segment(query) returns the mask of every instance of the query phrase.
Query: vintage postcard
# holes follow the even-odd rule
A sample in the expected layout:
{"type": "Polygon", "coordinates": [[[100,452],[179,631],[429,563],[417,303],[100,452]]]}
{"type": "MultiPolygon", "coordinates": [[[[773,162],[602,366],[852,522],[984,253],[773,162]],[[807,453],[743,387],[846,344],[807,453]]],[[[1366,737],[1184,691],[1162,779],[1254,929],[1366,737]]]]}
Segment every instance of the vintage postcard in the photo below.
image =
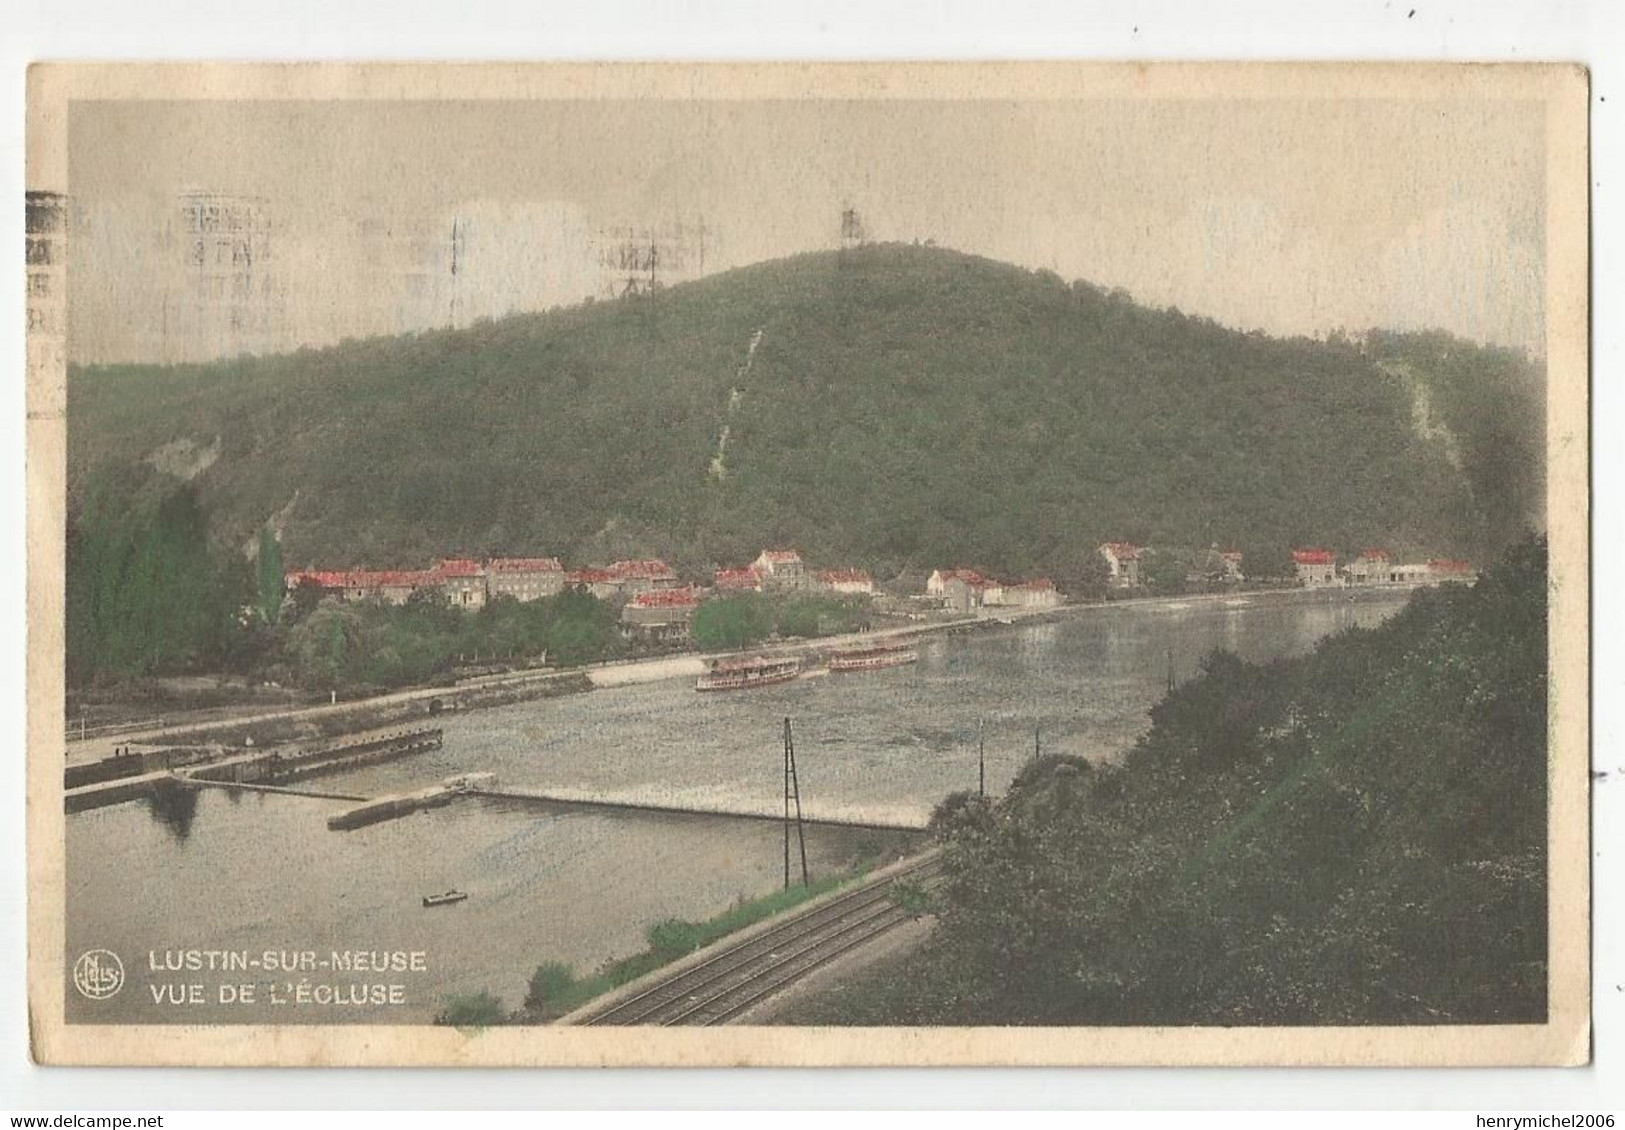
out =
{"type": "Polygon", "coordinates": [[[949,64],[38,65],[29,73],[28,300],[30,1029],[40,1063],[214,1065],[1581,1064],[1589,1059],[1587,359],[1587,75],[1574,66],[949,64]]]}

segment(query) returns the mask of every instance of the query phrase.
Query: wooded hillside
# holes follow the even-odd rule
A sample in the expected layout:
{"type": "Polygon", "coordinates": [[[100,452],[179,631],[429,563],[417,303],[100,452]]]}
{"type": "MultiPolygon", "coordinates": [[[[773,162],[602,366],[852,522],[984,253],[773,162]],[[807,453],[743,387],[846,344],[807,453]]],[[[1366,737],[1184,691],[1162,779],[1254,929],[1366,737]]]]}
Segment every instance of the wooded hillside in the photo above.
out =
{"type": "Polygon", "coordinates": [[[1522,357],[1437,336],[1373,335],[1370,344],[1275,339],[1136,304],[1127,295],[937,248],[883,245],[762,263],[637,299],[523,316],[477,326],[199,366],[78,368],[69,375],[70,492],[77,504],[98,469],[116,476],[138,460],[189,475],[220,539],[247,548],[275,517],[288,566],[405,565],[449,554],[555,554],[576,561],[656,554],[692,570],[750,559],[762,544],[796,544],[814,563],[866,565],[880,575],[952,563],[1015,575],[1038,571],[1064,575],[1102,539],[1185,545],[1367,545],[1487,558],[1538,511],[1541,457],[1540,377],[1522,357]],[[1418,422],[1417,387],[1431,389],[1426,426],[1418,422]]]}

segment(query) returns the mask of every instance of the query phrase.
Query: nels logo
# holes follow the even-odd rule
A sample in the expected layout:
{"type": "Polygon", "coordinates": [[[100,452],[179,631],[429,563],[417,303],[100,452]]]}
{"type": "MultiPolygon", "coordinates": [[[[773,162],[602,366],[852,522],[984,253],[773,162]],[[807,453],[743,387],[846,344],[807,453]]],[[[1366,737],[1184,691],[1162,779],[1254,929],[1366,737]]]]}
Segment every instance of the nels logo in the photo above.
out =
{"type": "Polygon", "coordinates": [[[73,966],[72,975],[73,984],[84,997],[93,1000],[104,1000],[117,994],[123,986],[125,978],[124,968],[119,957],[110,951],[95,949],[82,953],[73,966]]]}

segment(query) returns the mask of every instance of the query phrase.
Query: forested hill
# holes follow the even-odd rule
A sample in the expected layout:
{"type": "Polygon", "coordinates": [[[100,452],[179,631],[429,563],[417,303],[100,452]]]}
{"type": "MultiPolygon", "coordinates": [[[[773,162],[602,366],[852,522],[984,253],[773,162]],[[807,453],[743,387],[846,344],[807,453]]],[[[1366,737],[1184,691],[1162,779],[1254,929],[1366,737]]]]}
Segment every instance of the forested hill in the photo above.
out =
{"type": "Polygon", "coordinates": [[[814,562],[864,564],[883,574],[956,562],[1007,573],[1065,572],[1102,539],[1185,545],[1365,545],[1487,557],[1524,524],[1539,493],[1540,379],[1522,358],[1437,336],[1374,336],[1368,346],[1246,334],[1055,276],[930,247],[881,245],[762,263],[638,298],[288,355],[169,368],[118,365],[69,373],[69,496],[77,502],[91,481],[124,482],[133,463],[191,477],[220,538],[244,546],[275,518],[288,565],[413,564],[441,554],[553,553],[574,561],[654,553],[690,568],[751,558],[762,544],[796,544],[814,562]]]}
{"type": "Polygon", "coordinates": [[[1515,545],[1477,584],[1419,591],[1404,610],[1377,627],[1328,637],[1308,656],[1255,665],[1220,651],[1151,711],[1152,729],[1115,765],[1053,756],[1028,762],[1000,800],[960,792],[940,805],[932,822],[945,848],[936,930],[905,964],[876,969],[801,1012],[797,1023],[999,1025],[1256,1025],[1541,1023],[1547,1012],[1547,552],[1543,541],[1515,545]]]}

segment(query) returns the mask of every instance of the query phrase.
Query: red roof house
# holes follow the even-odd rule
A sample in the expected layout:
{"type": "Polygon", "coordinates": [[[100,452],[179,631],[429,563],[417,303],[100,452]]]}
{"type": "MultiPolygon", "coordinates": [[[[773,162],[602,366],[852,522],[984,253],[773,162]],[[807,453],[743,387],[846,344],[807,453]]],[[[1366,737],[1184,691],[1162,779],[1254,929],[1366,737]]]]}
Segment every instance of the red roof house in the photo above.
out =
{"type": "Polygon", "coordinates": [[[443,578],[466,578],[483,576],[484,569],[479,561],[472,559],[442,559],[437,562],[432,571],[443,578]]]}
{"type": "Polygon", "coordinates": [[[762,587],[762,578],[760,572],[752,566],[740,568],[724,568],[716,570],[714,574],[714,585],[720,591],[760,591],[762,587]]]}
{"type": "Polygon", "coordinates": [[[1127,542],[1117,541],[1104,543],[1098,547],[1098,551],[1108,565],[1112,586],[1120,588],[1131,588],[1140,586],[1139,562],[1144,552],[1143,548],[1127,542]]]}
{"type": "Polygon", "coordinates": [[[635,580],[660,581],[677,579],[675,572],[663,560],[653,559],[651,560],[623,560],[612,563],[606,570],[611,576],[624,581],[635,580]]]}
{"type": "Polygon", "coordinates": [[[486,570],[492,573],[529,573],[562,572],[562,565],[557,558],[494,558],[487,563],[486,570]]]}
{"type": "Polygon", "coordinates": [[[415,591],[438,586],[438,578],[430,571],[408,570],[300,570],[287,573],[285,579],[289,590],[308,584],[350,600],[382,599],[395,603],[402,603],[415,591]]]}
{"type": "Polygon", "coordinates": [[[473,610],[484,605],[487,595],[484,567],[478,560],[455,558],[438,560],[432,571],[451,603],[456,606],[473,610]]]}
{"type": "Polygon", "coordinates": [[[763,549],[751,566],[761,575],[765,586],[776,588],[800,588],[807,584],[809,579],[805,565],[797,550],[787,548],[763,549]]]}
{"type": "Polygon", "coordinates": [[[1292,555],[1299,583],[1307,587],[1320,587],[1337,583],[1335,557],[1330,551],[1319,548],[1307,548],[1293,551],[1292,555]]]}
{"type": "Polygon", "coordinates": [[[699,595],[691,588],[652,589],[635,594],[622,610],[621,621],[625,631],[651,636],[657,639],[675,639],[686,638],[693,615],[700,603],[699,595]]]}
{"type": "Polygon", "coordinates": [[[973,569],[961,568],[934,570],[927,582],[927,592],[932,595],[942,595],[949,583],[955,581],[960,582],[974,589],[984,589],[994,584],[992,579],[973,569]]]}
{"type": "Polygon", "coordinates": [[[872,577],[867,571],[859,569],[838,569],[817,572],[814,577],[815,583],[823,588],[840,593],[869,594],[873,592],[874,588],[872,577]]]}
{"type": "Polygon", "coordinates": [[[565,585],[563,567],[556,558],[495,558],[487,562],[485,570],[487,588],[490,597],[507,596],[526,602],[554,595],[562,591],[565,585]]]}
{"type": "Polygon", "coordinates": [[[700,601],[698,594],[691,588],[679,588],[675,589],[651,590],[639,593],[632,597],[629,605],[643,608],[696,606],[700,601]]]}

